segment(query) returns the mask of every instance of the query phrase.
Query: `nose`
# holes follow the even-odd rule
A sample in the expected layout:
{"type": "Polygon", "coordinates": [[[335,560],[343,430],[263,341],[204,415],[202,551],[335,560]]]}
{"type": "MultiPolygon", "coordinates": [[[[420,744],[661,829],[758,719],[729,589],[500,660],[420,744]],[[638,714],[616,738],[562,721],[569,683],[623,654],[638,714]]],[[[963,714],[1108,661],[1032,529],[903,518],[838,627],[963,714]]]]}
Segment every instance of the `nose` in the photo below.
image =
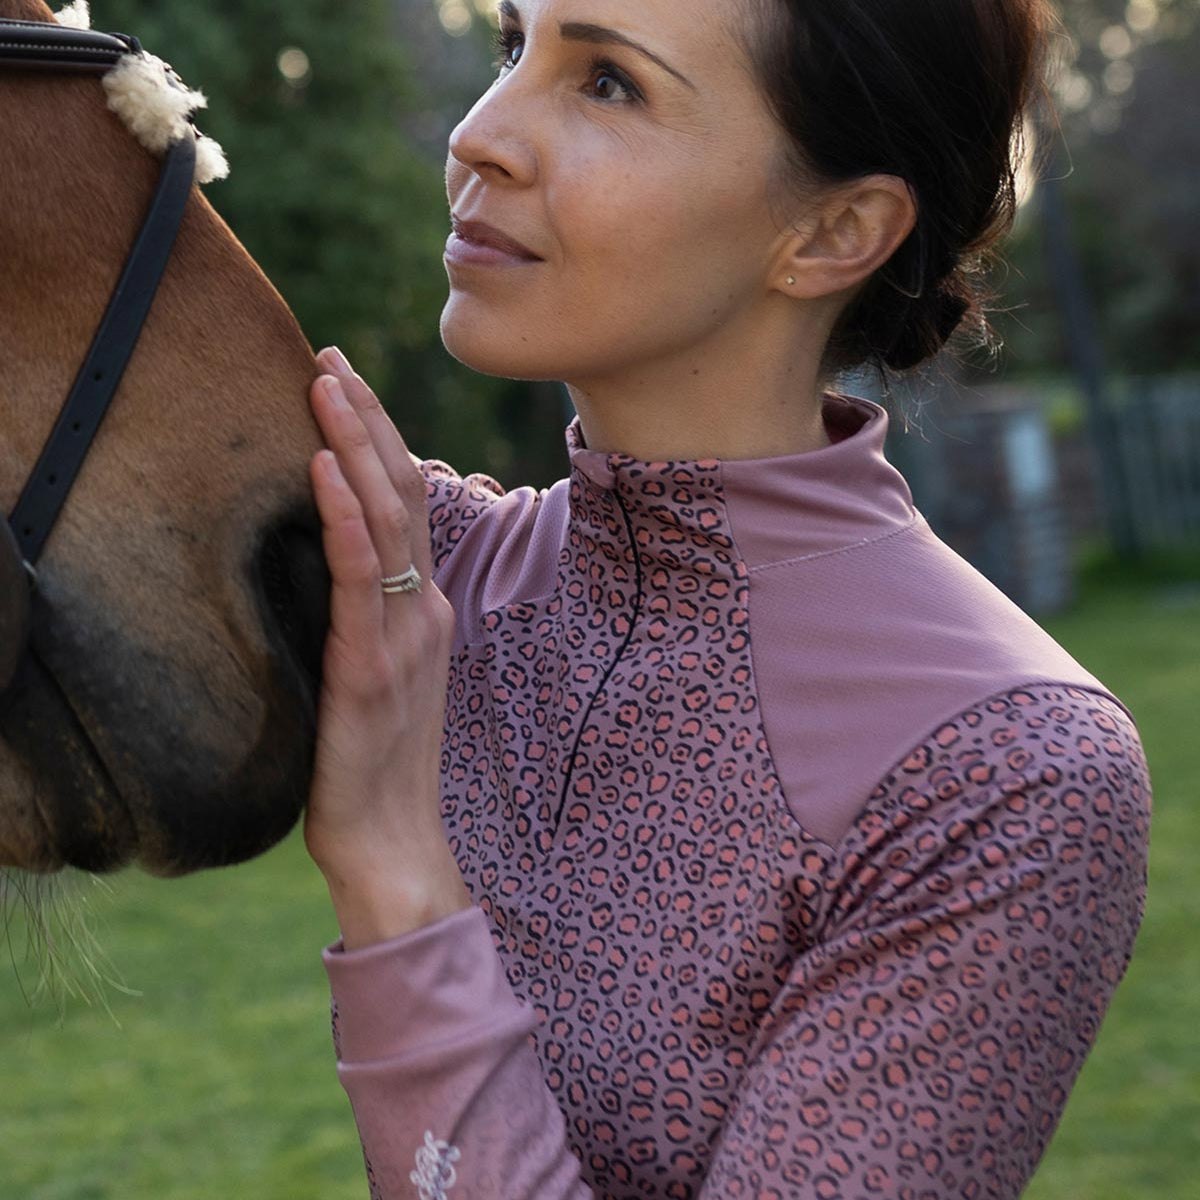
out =
{"type": "Polygon", "coordinates": [[[529,186],[537,178],[537,156],[532,135],[536,127],[536,113],[530,112],[516,86],[518,81],[515,74],[496,83],[475,105],[453,131],[449,140],[450,162],[448,172],[452,182],[456,167],[465,168],[488,182],[522,186],[529,186]]]}
{"type": "Polygon", "coordinates": [[[275,648],[299,672],[299,681],[312,703],[314,712],[320,685],[324,644],[330,621],[330,576],[322,549],[319,518],[314,508],[306,506],[288,513],[265,531],[258,554],[257,566],[260,606],[268,635],[275,648]]]}

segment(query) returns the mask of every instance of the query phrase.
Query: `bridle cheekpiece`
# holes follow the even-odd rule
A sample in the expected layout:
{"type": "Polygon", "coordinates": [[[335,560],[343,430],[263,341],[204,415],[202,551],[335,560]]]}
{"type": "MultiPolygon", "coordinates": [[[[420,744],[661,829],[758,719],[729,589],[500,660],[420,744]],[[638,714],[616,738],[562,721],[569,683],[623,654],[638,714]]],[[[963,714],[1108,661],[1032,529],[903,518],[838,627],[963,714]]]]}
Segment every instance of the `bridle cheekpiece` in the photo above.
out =
{"type": "Polygon", "coordinates": [[[202,96],[188,91],[166,64],[146,54],[135,37],[49,23],[0,19],[0,70],[85,72],[103,75],[132,66],[157,73],[159,65],[170,75],[163,86],[184,93],[185,100],[174,108],[187,114],[163,146],[163,163],[153,199],[98,328],[55,425],[7,522],[0,523],[0,695],[7,691],[28,648],[32,591],[36,584],[35,566],[118,388],[171,255],[197,172],[197,144],[204,140],[191,123],[188,99],[202,96]]]}

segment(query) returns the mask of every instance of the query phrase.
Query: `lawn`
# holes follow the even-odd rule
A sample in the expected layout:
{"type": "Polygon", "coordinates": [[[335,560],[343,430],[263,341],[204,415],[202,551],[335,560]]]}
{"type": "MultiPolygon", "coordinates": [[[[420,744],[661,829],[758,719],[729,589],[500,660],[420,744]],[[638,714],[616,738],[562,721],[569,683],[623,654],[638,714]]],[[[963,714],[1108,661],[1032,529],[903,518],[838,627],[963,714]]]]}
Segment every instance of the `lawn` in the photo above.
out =
{"type": "MultiPolygon", "coordinates": [[[[102,884],[81,877],[70,884],[75,900],[59,909],[60,938],[75,933],[99,970],[106,970],[78,931],[81,906],[113,980],[104,991],[108,1008],[71,994],[26,1000],[39,972],[25,951],[26,926],[14,905],[7,935],[20,972],[0,971],[3,1082],[0,1091],[0,1200],[363,1200],[366,1192],[351,1112],[335,1080],[328,1030],[326,982],[317,951],[335,932],[321,881],[294,836],[269,855],[235,870],[164,883],[130,872],[102,884]]],[[[1149,908],[1137,951],[1053,1144],[1027,1196],[1034,1200],[1175,1200],[1195,1192],[1194,1165],[1200,1162],[1200,897],[1192,855],[1200,846],[1200,809],[1192,802],[1200,785],[1200,586],[1178,570],[1134,575],[1091,570],[1079,608],[1047,625],[1063,644],[1127,702],[1138,720],[1151,763],[1155,792],[1149,908]]]]}
{"type": "Polygon", "coordinates": [[[1128,705],[1137,720],[1150,765],[1154,792],[1148,908],[1130,969],[1109,1010],[1095,1051],[1085,1066],[1059,1130],[1026,1197],[1030,1200],[1170,1200],[1196,1194],[1195,1174],[1200,1154],[1200,893],[1195,886],[1200,832],[1200,573],[1170,567],[1138,574],[1093,568],[1085,580],[1084,602],[1073,613],[1046,624],[1053,634],[1128,705]]]}
{"type": "MultiPolygon", "coordinates": [[[[346,1200],[366,1197],[361,1159],[350,1109],[337,1083],[329,1034],[328,989],[318,950],[336,934],[322,881],[294,836],[270,854],[244,867],[164,883],[130,871],[100,886],[78,878],[72,885],[91,909],[90,925],[114,973],[136,996],[107,986],[105,1008],[67,995],[60,1013],[47,997],[28,1005],[11,977],[0,979],[0,1018],[4,1022],[3,1083],[0,1093],[0,1200],[346,1200]]],[[[20,972],[28,985],[38,974],[30,963],[20,972]]],[[[20,962],[24,931],[11,937],[20,962]]]]}

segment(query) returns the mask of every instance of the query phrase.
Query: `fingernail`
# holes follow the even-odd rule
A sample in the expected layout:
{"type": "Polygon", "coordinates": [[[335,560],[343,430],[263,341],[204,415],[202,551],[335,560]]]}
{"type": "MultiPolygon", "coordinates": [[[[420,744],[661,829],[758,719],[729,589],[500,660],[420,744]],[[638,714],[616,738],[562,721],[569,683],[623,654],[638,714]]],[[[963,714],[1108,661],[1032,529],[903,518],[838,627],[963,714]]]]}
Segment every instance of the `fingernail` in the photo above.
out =
{"type": "Polygon", "coordinates": [[[327,376],[322,381],[325,394],[333,406],[340,408],[346,408],[350,407],[340,383],[337,379],[331,376],[327,376]]]}
{"type": "Polygon", "coordinates": [[[325,357],[332,368],[337,374],[349,376],[354,374],[353,369],[344,355],[335,345],[327,348],[325,357]]]}

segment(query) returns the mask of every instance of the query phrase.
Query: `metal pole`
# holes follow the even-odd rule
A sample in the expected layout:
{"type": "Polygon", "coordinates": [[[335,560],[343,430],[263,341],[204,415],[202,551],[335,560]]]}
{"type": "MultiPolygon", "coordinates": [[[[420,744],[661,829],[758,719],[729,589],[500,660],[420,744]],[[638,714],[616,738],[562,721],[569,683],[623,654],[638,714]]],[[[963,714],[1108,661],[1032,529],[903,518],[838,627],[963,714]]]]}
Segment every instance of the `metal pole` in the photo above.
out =
{"type": "MultiPolygon", "coordinates": [[[[1046,176],[1037,184],[1036,195],[1051,279],[1057,296],[1068,350],[1083,393],[1090,437],[1100,470],[1099,488],[1107,531],[1113,547],[1121,558],[1137,558],[1143,550],[1133,519],[1128,480],[1118,441],[1119,429],[1106,395],[1106,376],[1103,353],[1080,262],[1071,233],[1070,220],[1062,189],[1061,154],[1050,154],[1046,176]]],[[[1061,132],[1055,127],[1049,133],[1052,146],[1061,146],[1061,132]]],[[[1042,120],[1042,130],[1052,123],[1042,120]]]]}

